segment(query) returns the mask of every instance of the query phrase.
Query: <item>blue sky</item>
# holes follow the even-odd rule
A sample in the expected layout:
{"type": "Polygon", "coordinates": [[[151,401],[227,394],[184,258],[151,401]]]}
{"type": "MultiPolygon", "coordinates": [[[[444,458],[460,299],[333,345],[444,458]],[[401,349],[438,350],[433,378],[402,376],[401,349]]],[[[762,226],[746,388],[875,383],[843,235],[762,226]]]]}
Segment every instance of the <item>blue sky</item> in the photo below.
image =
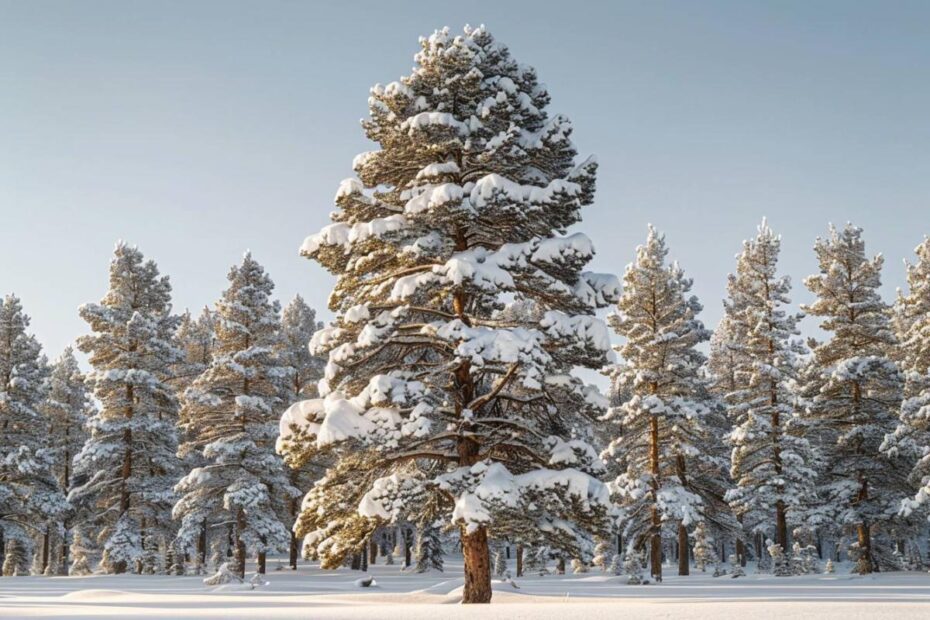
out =
{"type": "Polygon", "coordinates": [[[248,249],[268,268],[284,300],[299,292],[322,311],[333,280],[318,267],[296,255],[302,238],[326,223],[335,190],[357,152],[370,149],[358,126],[371,84],[391,82],[409,71],[419,37],[439,27],[484,23],[521,61],[535,66],[553,96],[552,110],[573,118],[578,151],[600,158],[598,198],[581,227],[596,242],[596,270],[621,273],[651,222],[666,233],[673,255],[694,278],[709,327],[716,324],[733,257],[764,215],[784,238],[783,270],[794,277],[796,301],[809,299],[800,279],[816,270],[811,244],[829,222],[863,225],[870,250],[886,254],[886,295],[903,282],[902,260],[930,229],[930,8],[927,2],[380,2],[0,2],[0,290],[21,296],[35,330],[52,357],[86,328],[75,312],[79,304],[100,299],[106,288],[108,259],[118,238],[137,245],[172,278],[177,309],[212,303],[224,287],[226,270],[248,249]]]}

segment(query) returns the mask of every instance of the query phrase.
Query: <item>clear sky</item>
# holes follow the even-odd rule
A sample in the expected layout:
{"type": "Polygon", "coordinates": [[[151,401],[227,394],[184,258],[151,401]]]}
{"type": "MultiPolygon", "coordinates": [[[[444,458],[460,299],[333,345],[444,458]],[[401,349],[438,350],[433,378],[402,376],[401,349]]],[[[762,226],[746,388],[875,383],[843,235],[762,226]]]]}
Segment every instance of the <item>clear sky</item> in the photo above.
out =
{"type": "Polygon", "coordinates": [[[599,156],[598,198],[581,227],[596,242],[596,270],[622,273],[650,222],[666,232],[672,254],[694,278],[709,327],[716,324],[733,257],[764,215],[784,238],[783,270],[793,275],[798,302],[809,298],[800,281],[816,269],[811,243],[831,222],[853,221],[865,228],[870,250],[886,254],[886,295],[903,282],[902,260],[930,229],[930,2],[692,2],[477,1],[183,2],[0,0],[0,291],[19,294],[50,357],[86,330],[76,311],[80,303],[98,300],[106,289],[108,260],[118,238],[137,245],[172,278],[177,310],[212,303],[225,286],[226,270],[249,248],[271,273],[284,300],[299,292],[322,311],[333,280],[321,269],[296,254],[303,237],[325,224],[339,180],[351,175],[351,158],[370,147],[360,131],[369,86],[408,74],[419,37],[439,27],[484,23],[521,61],[535,66],[553,96],[552,110],[573,118],[578,151],[599,156]]]}

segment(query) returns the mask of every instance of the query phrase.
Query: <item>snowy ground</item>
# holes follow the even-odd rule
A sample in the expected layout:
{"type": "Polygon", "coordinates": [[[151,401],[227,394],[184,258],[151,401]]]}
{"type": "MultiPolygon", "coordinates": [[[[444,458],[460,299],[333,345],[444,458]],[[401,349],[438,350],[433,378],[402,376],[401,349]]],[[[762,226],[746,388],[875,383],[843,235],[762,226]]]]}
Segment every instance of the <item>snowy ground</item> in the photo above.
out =
{"type": "Polygon", "coordinates": [[[199,577],[104,576],[47,578],[43,577],[0,578],[0,618],[51,617],[248,618],[266,620],[281,618],[343,619],[376,618],[446,620],[482,618],[579,620],[593,618],[747,620],[756,618],[887,619],[930,618],[930,573],[883,574],[865,578],[841,574],[784,578],[751,575],[737,579],[699,574],[686,578],[669,576],[662,585],[628,586],[623,578],[599,574],[533,577],[518,579],[519,591],[506,583],[495,583],[494,604],[480,607],[455,605],[461,597],[461,566],[450,561],[447,574],[423,575],[403,574],[399,566],[374,566],[370,572],[378,583],[370,589],[354,585],[360,573],[347,570],[324,571],[308,566],[296,571],[273,571],[267,577],[269,584],[251,591],[248,585],[204,586],[199,577]]]}

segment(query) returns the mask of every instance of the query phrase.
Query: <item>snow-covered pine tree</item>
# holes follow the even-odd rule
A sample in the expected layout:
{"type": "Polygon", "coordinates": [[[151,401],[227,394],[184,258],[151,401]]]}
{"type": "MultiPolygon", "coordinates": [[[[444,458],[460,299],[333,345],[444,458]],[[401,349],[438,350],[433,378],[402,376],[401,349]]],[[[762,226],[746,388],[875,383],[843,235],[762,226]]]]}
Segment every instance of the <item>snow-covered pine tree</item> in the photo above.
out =
{"type": "Polygon", "coordinates": [[[775,532],[775,542],[784,550],[789,549],[788,523],[800,524],[804,507],[811,504],[816,475],[813,453],[807,441],[801,435],[792,384],[797,375],[797,355],[803,352],[802,344],[794,338],[798,333],[797,324],[800,316],[788,313],[785,308],[790,302],[790,277],[776,275],[781,241],[763,219],[755,238],[745,241],[738,257],[736,271],[728,277],[728,297],[725,301],[725,341],[715,343],[719,348],[715,361],[722,374],[717,380],[717,386],[731,385],[724,397],[734,428],[728,440],[732,447],[731,474],[736,486],[726,495],[734,511],[752,531],[775,532]],[[729,350],[729,356],[719,349],[729,350]]]}
{"type": "MultiPolygon", "coordinates": [[[[72,487],[72,461],[81,450],[88,436],[85,426],[89,418],[95,414],[95,408],[86,390],[85,377],[79,367],[71,347],[67,347],[52,368],[48,382],[49,388],[47,399],[43,405],[43,412],[49,422],[49,445],[55,450],[55,460],[53,472],[58,481],[59,488],[66,494],[72,487]]],[[[67,576],[70,563],[69,550],[71,543],[70,531],[80,516],[70,506],[68,511],[62,515],[62,531],[60,539],[59,563],[56,572],[67,576]]]]}
{"type": "Polygon", "coordinates": [[[280,337],[279,304],[270,299],[274,284],[261,265],[248,252],[240,265],[232,267],[228,275],[229,285],[216,305],[216,340],[210,365],[185,392],[182,407],[185,436],[189,438],[181,453],[199,451],[205,464],[196,467],[177,484],[176,490],[181,496],[174,508],[174,516],[181,521],[177,542],[182,549],[191,550],[205,520],[212,527],[232,525],[236,558],[235,568],[240,578],[244,577],[247,549],[259,553],[259,570],[265,553],[286,548],[289,537],[287,528],[278,517],[282,512],[280,498],[298,493],[290,486],[281,459],[273,453],[274,440],[277,434],[276,415],[287,374],[279,364],[276,353],[280,337]]]}
{"type": "Polygon", "coordinates": [[[324,556],[354,553],[379,522],[416,521],[423,496],[443,494],[443,512],[460,526],[465,562],[464,603],[490,602],[489,536],[515,540],[528,533],[540,543],[576,556],[594,533],[606,530],[609,499],[605,486],[590,474],[601,471],[595,450],[571,431],[582,431],[605,407],[605,399],[570,373],[576,367],[599,368],[610,350],[607,331],[594,312],[616,301],[620,286],[614,277],[581,271],[594,254],[589,238],[579,233],[563,237],[568,227],[580,221],[580,207],[592,203],[596,165],[592,159],[576,165],[569,121],[546,113],[549,96],[532,69],[516,61],[482,26],[453,37],[446,28],[422,40],[412,75],[372,90],[366,133],[381,149],[355,158],[356,179],[345,180],[337,192],[333,223],[306,240],[301,251],[339,277],[329,303],[337,321],[314,336],[314,352],[330,355],[320,403],[291,408],[282,420],[283,452],[333,451],[340,459],[323,480],[330,491],[341,494],[341,512],[315,516],[323,495],[318,484],[305,500],[298,529],[324,556]],[[540,320],[498,321],[495,313],[514,296],[539,304],[540,320]]]}
{"type": "MultiPolygon", "coordinates": [[[[205,307],[195,319],[188,310],[182,315],[174,337],[182,355],[179,363],[174,366],[172,382],[179,399],[183,401],[184,393],[191,385],[207,368],[212,361],[215,338],[215,319],[213,311],[209,307],[205,307]]],[[[179,457],[182,461],[182,469],[184,474],[205,463],[202,454],[197,450],[188,451],[187,447],[194,445],[185,430],[189,427],[185,418],[185,411],[182,407],[179,411],[178,429],[179,437],[179,457]]],[[[207,522],[203,522],[196,546],[195,566],[201,571],[207,563],[208,543],[207,522]]]]}
{"type": "Polygon", "coordinates": [[[895,433],[886,439],[883,451],[890,456],[904,456],[914,463],[909,479],[917,490],[913,497],[906,498],[901,505],[901,514],[908,518],[930,513],[930,238],[926,238],[915,250],[917,257],[916,263],[907,265],[907,294],[900,293],[894,309],[894,327],[900,343],[897,357],[905,377],[904,391],[900,412],[900,421],[895,433]]]}
{"type": "MultiPolygon", "coordinates": [[[[704,472],[693,471],[706,455],[706,448],[717,440],[704,424],[713,403],[700,372],[705,357],[695,347],[709,338],[709,333],[697,317],[702,307],[695,296],[689,296],[692,283],[678,266],[667,262],[667,248],[663,236],[650,226],[646,243],[637,248],[635,261],[627,267],[624,277],[624,289],[616,311],[607,320],[624,341],[617,349],[624,362],[615,373],[619,385],[632,396],[619,407],[611,408],[605,419],[623,431],[610,443],[601,458],[616,460],[621,472],[612,485],[624,515],[624,536],[631,546],[649,545],[652,578],[662,581],[662,530],[667,523],[678,529],[681,548],[687,548],[687,527],[704,519],[705,507],[711,498],[706,488],[695,484],[704,472]]],[[[687,574],[687,563],[680,572],[687,574]]]]}
{"type": "Polygon", "coordinates": [[[81,306],[80,313],[93,332],[78,339],[78,347],[88,355],[93,369],[87,377],[100,408],[88,422],[90,435],[74,462],[75,487],[70,490],[69,499],[81,510],[88,510],[90,524],[103,550],[102,566],[108,573],[141,572],[143,559],[171,540],[174,528],[169,514],[175,497],[171,489],[179,474],[176,427],[178,402],[169,383],[172,366],[178,362],[180,353],[172,341],[178,318],[171,314],[169,277],[160,275],[155,262],[145,259],[138,249],[119,242],[109,268],[109,290],[100,302],[81,306]]]}
{"type": "Polygon", "coordinates": [[[188,310],[180,316],[179,323],[175,333],[177,345],[181,352],[182,356],[180,361],[173,370],[173,385],[180,396],[206,369],[212,360],[215,337],[215,318],[214,313],[209,307],[205,307],[195,319],[188,310]]]}
{"type": "Polygon", "coordinates": [[[707,565],[716,563],[718,558],[714,550],[714,541],[707,528],[705,523],[702,521],[697,523],[694,529],[694,538],[693,553],[696,567],[703,572],[706,572],[707,565]]]}
{"type": "Polygon", "coordinates": [[[0,303],[0,549],[4,553],[2,575],[29,575],[35,536],[47,533],[66,511],[67,504],[53,472],[55,453],[49,442],[47,420],[39,410],[46,393],[47,364],[36,338],[27,331],[30,321],[17,297],[8,294],[0,303]]]}
{"type": "Polygon", "coordinates": [[[826,504],[836,509],[833,522],[856,532],[860,571],[868,572],[875,570],[874,536],[894,518],[903,499],[910,494],[907,479],[910,470],[903,458],[888,458],[879,451],[885,436],[894,432],[901,401],[902,376],[889,357],[897,342],[890,325],[889,309],[878,293],[883,257],[867,258],[861,229],[849,224],[842,230],[830,229],[828,238],[818,238],[814,246],[821,270],[804,281],[816,298],[814,302],[803,308],[810,315],[821,317],[821,328],[831,335],[825,342],[811,341],[813,356],[811,370],[806,373],[804,391],[808,404],[806,415],[815,441],[825,463],[818,486],[826,504]]]}
{"type": "MultiPolygon", "coordinates": [[[[286,382],[286,389],[282,397],[285,403],[293,403],[318,396],[317,384],[322,377],[326,362],[323,358],[311,354],[308,347],[314,333],[323,327],[322,323],[316,320],[316,311],[310,307],[300,295],[296,295],[283,311],[281,321],[281,335],[278,353],[280,365],[288,371],[289,375],[286,382]]],[[[315,481],[321,477],[325,469],[325,463],[307,460],[299,466],[287,468],[291,485],[297,489],[309,489],[315,481]]],[[[289,564],[296,571],[301,543],[293,529],[290,535],[289,564]]],[[[291,525],[296,522],[300,507],[300,497],[296,495],[287,499],[289,521],[291,525]]]]}

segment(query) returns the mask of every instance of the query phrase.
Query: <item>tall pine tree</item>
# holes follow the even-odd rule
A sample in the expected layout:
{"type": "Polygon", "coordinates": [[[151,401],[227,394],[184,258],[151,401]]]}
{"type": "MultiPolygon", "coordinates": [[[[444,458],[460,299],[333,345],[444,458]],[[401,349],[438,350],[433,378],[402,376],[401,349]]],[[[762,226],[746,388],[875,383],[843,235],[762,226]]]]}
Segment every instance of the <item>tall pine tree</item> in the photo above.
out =
{"type": "Polygon", "coordinates": [[[879,295],[882,256],[867,258],[861,229],[848,224],[841,230],[831,229],[827,238],[818,238],[815,245],[820,271],[804,280],[816,300],[804,308],[808,314],[821,318],[820,327],[830,335],[824,342],[812,341],[812,366],[806,374],[804,390],[808,403],[806,414],[814,440],[823,457],[824,465],[818,487],[827,505],[836,509],[832,521],[842,528],[855,532],[857,540],[854,546],[858,572],[868,573],[878,569],[875,535],[883,532],[886,540],[901,502],[908,494],[908,468],[903,459],[886,457],[880,450],[884,437],[895,430],[902,394],[902,375],[890,358],[892,348],[898,344],[890,325],[889,308],[879,295]]]}
{"type": "MultiPolygon", "coordinates": [[[[87,420],[95,414],[94,406],[86,391],[85,378],[79,367],[71,347],[67,347],[53,366],[50,374],[48,396],[43,406],[43,412],[48,417],[50,444],[55,451],[54,473],[62,490],[67,493],[73,486],[73,459],[81,450],[88,436],[85,427],[87,420]]],[[[71,531],[78,516],[72,507],[63,517],[57,574],[68,574],[69,550],[73,539],[71,531]]]]}
{"type": "Polygon", "coordinates": [[[288,481],[281,459],[274,452],[274,442],[277,435],[277,410],[288,374],[276,358],[280,336],[279,305],[270,299],[274,284],[260,264],[247,252],[241,264],[232,268],[228,275],[229,285],[216,305],[216,339],[210,364],[185,392],[181,414],[186,441],[181,454],[197,452],[204,461],[179,481],[176,489],[181,496],[174,508],[174,516],[181,521],[178,540],[182,548],[192,549],[206,521],[210,527],[232,532],[238,575],[244,577],[247,551],[252,550],[259,555],[261,573],[266,552],[286,548],[289,540],[287,528],[278,517],[284,512],[281,501],[297,494],[288,481]]]}
{"type": "MultiPolygon", "coordinates": [[[[283,310],[281,324],[281,337],[279,347],[279,359],[281,364],[288,372],[287,388],[283,396],[286,403],[293,403],[318,396],[317,384],[323,376],[325,360],[310,353],[308,344],[316,331],[322,328],[322,323],[317,321],[315,309],[310,308],[301,296],[297,295],[283,310]]],[[[289,476],[292,487],[299,489],[308,489],[324,472],[323,463],[307,461],[298,467],[289,468],[289,476]]],[[[296,571],[300,548],[299,539],[292,529],[289,553],[289,565],[296,571]]],[[[288,514],[291,525],[296,521],[300,507],[300,496],[288,497],[288,514]]]]}
{"type": "MultiPolygon", "coordinates": [[[[707,449],[717,441],[706,424],[714,405],[700,372],[705,359],[696,347],[710,336],[697,316],[702,308],[696,297],[689,295],[692,284],[677,264],[668,264],[665,238],[650,227],[646,243],[637,248],[635,261],[627,267],[624,277],[624,289],[616,312],[607,321],[624,340],[617,350],[623,361],[615,375],[619,388],[631,395],[621,406],[611,409],[606,418],[621,430],[602,456],[618,461],[621,473],[612,484],[623,513],[624,533],[630,547],[649,542],[652,577],[662,580],[662,533],[667,526],[676,529],[686,559],[688,544],[687,530],[705,519],[706,508],[710,502],[700,479],[707,472],[702,461],[708,456],[707,449]]],[[[679,571],[688,574],[686,562],[679,571]]]]}
{"type": "Polygon", "coordinates": [[[47,534],[49,529],[65,512],[67,505],[53,473],[55,453],[48,440],[48,425],[40,409],[46,391],[45,382],[48,371],[40,345],[32,334],[28,333],[29,317],[24,314],[20,300],[12,295],[7,295],[0,304],[0,549],[3,553],[3,576],[28,574],[35,536],[47,534]]]}
{"type": "Polygon", "coordinates": [[[916,263],[907,265],[907,294],[900,293],[894,311],[894,326],[900,342],[898,359],[905,376],[904,393],[900,411],[900,423],[894,434],[886,438],[884,449],[889,456],[902,456],[914,463],[910,476],[911,483],[916,489],[914,496],[903,500],[901,514],[909,518],[930,513],[930,238],[926,238],[915,250],[917,257],[916,263]]]}
{"type": "Polygon", "coordinates": [[[110,573],[159,571],[161,551],[173,535],[170,513],[174,498],[172,488],[178,473],[176,425],[178,402],[169,384],[172,366],[178,362],[180,353],[172,341],[178,318],[171,314],[171,288],[167,276],[161,276],[154,261],[146,260],[138,249],[119,242],[110,265],[108,291],[100,303],[81,306],[80,313],[93,332],[78,339],[78,347],[88,355],[93,369],[88,378],[101,409],[89,420],[90,437],[74,461],[74,477],[83,481],[70,491],[69,498],[81,508],[86,509],[103,551],[102,567],[110,573]]]}
{"type": "Polygon", "coordinates": [[[568,227],[580,221],[580,208],[593,200],[595,163],[589,159],[576,166],[568,119],[546,114],[549,97],[532,68],[520,64],[482,26],[455,37],[446,29],[422,39],[413,74],[372,90],[365,132],[381,149],[357,156],[353,166],[359,178],[344,181],[337,193],[333,223],[307,239],[301,251],[339,277],[329,303],[337,322],[314,335],[314,351],[330,355],[320,401],[292,407],[282,421],[283,452],[333,451],[339,459],[306,498],[297,530],[329,566],[358,551],[379,522],[419,522],[426,495],[438,495],[444,513],[458,526],[465,558],[464,603],[485,603],[491,599],[488,536],[504,539],[528,535],[575,558],[607,524],[607,491],[591,474],[602,470],[596,453],[584,439],[585,428],[604,408],[606,400],[571,374],[574,367],[600,368],[610,348],[606,328],[593,312],[616,301],[619,287],[615,278],[581,271],[594,254],[590,241],[582,233],[563,237],[568,227]],[[495,313],[514,296],[537,302],[543,314],[540,320],[496,320],[495,313]],[[317,517],[317,508],[324,504],[334,511],[317,517]]]}
{"type": "Polygon", "coordinates": [[[810,445],[802,436],[795,405],[796,397],[791,387],[797,375],[797,355],[804,352],[801,343],[795,339],[799,317],[784,310],[790,302],[790,278],[776,275],[781,242],[764,220],[755,238],[746,242],[737,260],[736,272],[728,278],[728,298],[725,302],[726,331],[718,345],[729,351],[729,358],[717,353],[723,375],[717,381],[718,386],[729,385],[724,397],[735,428],[729,437],[732,448],[731,474],[736,485],[727,496],[735,512],[750,529],[768,535],[774,531],[774,542],[789,550],[788,524],[801,525],[803,509],[811,503],[816,474],[810,445]]]}

